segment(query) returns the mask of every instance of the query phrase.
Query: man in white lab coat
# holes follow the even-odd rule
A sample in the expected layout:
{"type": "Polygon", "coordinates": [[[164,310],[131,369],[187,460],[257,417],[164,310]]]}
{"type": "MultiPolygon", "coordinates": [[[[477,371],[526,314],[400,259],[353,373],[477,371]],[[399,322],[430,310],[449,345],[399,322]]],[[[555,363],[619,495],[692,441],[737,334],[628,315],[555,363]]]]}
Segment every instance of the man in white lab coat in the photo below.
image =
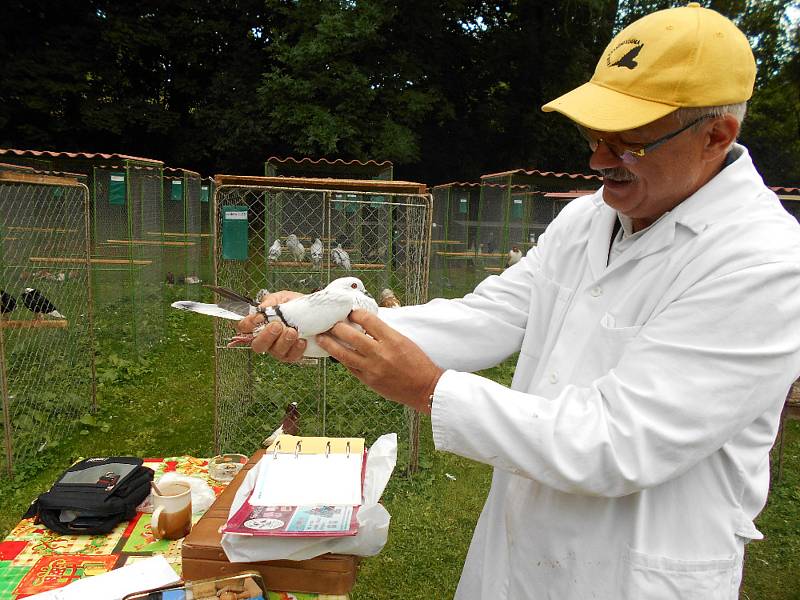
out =
{"type": "MultiPolygon", "coordinates": [[[[371,337],[339,324],[331,331],[352,350],[326,334],[317,341],[361,380],[386,397],[431,414],[435,447],[493,465],[493,483],[470,548],[456,596],[461,599],[536,599],[731,600],[738,598],[745,542],[763,537],[752,522],[765,504],[769,478],[769,456],[786,392],[800,369],[800,227],[764,185],[744,147],[734,144],[753,84],[756,66],[746,38],[731,22],[715,12],[693,5],[647,15],[618,34],[603,53],[591,81],[545,106],[577,122],[592,151],[590,166],[604,175],[604,187],[595,194],[574,200],[561,212],[526,257],[499,276],[488,278],[463,299],[382,311],[378,317],[357,310],[351,316],[371,337]],[[497,364],[517,351],[520,355],[511,389],[471,373],[497,364]]],[[[253,341],[253,349],[293,362],[303,353],[295,332],[274,323],[253,341]]],[[[245,331],[261,317],[243,321],[245,331]]]]}

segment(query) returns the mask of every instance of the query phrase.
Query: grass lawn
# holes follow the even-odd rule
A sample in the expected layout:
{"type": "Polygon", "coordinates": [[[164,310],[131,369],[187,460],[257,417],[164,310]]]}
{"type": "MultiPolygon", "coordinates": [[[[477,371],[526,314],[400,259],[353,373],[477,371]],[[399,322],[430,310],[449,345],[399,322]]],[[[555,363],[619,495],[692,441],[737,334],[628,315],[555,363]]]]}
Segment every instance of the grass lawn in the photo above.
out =
{"type": "MultiPolygon", "coordinates": [[[[20,517],[31,500],[77,457],[128,454],[146,457],[185,454],[208,457],[213,453],[213,354],[211,321],[201,316],[175,311],[169,312],[161,346],[137,360],[112,355],[113,339],[104,339],[98,365],[100,411],[70,439],[44,451],[18,468],[15,480],[0,478],[0,534],[5,535],[20,517]]],[[[381,555],[363,560],[352,600],[452,598],[474,526],[488,489],[491,471],[484,465],[433,450],[429,421],[423,418],[421,470],[413,478],[397,470],[383,498],[392,518],[389,540],[381,555]]],[[[800,422],[793,421],[786,427],[783,478],[774,485],[768,504],[757,523],[767,539],[749,545],[742,599],[800,600],[800,446],[800,422]]],[[[509,383],[514,367],[503,365],[485,373],[500,382],[509,383]]]]}

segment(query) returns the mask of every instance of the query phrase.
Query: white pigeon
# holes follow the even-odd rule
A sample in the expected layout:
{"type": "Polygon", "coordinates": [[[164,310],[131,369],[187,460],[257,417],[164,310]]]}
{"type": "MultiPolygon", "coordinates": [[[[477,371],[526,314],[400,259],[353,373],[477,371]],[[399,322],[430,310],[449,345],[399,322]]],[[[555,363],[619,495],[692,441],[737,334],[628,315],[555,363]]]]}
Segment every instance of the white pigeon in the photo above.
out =
{"type": "Polygon", "coordinates": [[[335,264],[339,267],[347,271],[351,271],[351,264],[349,255],[342,247],[341,243],[339,242],[336,247],[331,251],[331,255],[333,259],[335,264]]]}
{"type": "Polygon", "coordinates": [[[304,247],[295,234],[290,234],[287,238],[286,244],[296,262],[302,262],[305,256],[305,249],[304,247]]]}
{"type": "Polygon", "coordinates": [[[508,257],[506,267],[512,266],[520,261],[522,257],[522,253],[517,246],[513,246],[508,253],[508,257]]]}
{"type": "Polygon", "coordinates": [[[268,261],[277,261],[280,257],[282,253],[283,249],[280,242],[279,238],[274,241],[269,250],[268,255],[268,261]]]}
{"type": "Polygon", "coordinates": [[[310,250],[311,260],[315,269],[319,269],[323,258],[323,245],[320,239],[316,238],[312,244],[310,250]]]}
{"type": "MultiPolygon", "coordinates": [[[[378,306],[374,299],[367,293],[360,279],[353,277],[345,277],[334,280],[325,288],[312,294],[300,297],[274,307],[259,308],[259,312],[265,315],[267,323],[278,320],[298,331],[298,338],[306,340],[305,357],[316,358],[326,357],[330,355],[318,345],[314,339],[317,334],[326,332],[341,320],[359,331],[363,331],[362,327],[346,319],[352,310],[363,309],[377,315],[378,306]]],[[[236,335],[231,341],[230,346],[247,345],[267,324],[258,326],[251,334],[236,335]]]]}

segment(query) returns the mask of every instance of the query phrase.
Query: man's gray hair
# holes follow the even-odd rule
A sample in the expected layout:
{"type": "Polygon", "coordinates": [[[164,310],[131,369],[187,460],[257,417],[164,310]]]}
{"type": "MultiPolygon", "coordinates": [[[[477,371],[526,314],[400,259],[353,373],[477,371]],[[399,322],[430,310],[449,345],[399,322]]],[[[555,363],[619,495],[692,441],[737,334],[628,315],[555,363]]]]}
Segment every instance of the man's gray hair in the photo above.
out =
{"type": "Polygon", "coordinates": [[[718,117],[728,114],[733,116],[741,126],[746,114],[747,102],[743,102],[735,104],[707,107],[686,107],[680,108],[674,113],[680,125],[685,125],[706,115],[711,115],[718,117]]]}
{"type": "MultiPolygon", "coordinates": [[[[740,127],[746,115],[747,101],[735,104],[707,107],[687,107],[679,108],[674,114],[680,125],[684,126],[706,115],[710,115],[718,117],[730,114],[736,119],[740,127]]],[[[696,127],[699,127],[701,123],[698,123],[696,127]]]]}

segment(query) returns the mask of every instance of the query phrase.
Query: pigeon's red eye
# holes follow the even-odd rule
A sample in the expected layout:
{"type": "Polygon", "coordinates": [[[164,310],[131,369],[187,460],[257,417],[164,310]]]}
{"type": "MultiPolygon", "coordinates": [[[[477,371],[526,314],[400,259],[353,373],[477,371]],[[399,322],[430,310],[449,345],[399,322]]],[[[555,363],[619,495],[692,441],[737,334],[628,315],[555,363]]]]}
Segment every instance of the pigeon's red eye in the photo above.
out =
{"type": "Polygon", "coordinates": [[[356,283],[352,283],[350,288],[357,289],[357,287],[358,287],[356,283]]]}

